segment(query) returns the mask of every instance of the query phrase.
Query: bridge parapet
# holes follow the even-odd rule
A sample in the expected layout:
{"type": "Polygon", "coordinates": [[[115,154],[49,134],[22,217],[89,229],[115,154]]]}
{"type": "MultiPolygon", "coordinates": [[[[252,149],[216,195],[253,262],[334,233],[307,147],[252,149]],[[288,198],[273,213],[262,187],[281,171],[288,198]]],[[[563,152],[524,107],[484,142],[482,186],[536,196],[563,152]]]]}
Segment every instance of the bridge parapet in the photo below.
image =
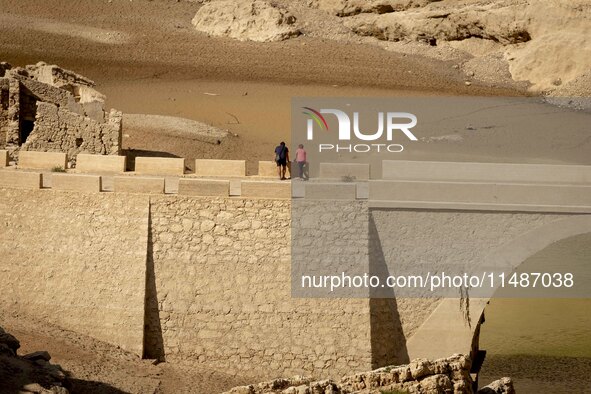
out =
{"type": "Polygon", "coordinates": [[[82,154],[77,154],[76,168],[79,172],[90,173],[123,173],[126,169],[126,156],[106,155],[82,154]]]}
{"type": "Polygon", "coordinates": [[[306,182],[294,182],[292,197],[296,198],[319,199],[368,199],[370,207],[381,208],[459,209],[478,210],[561,212],[591,212],[591,166],[573,165],[552,165],[516,164],[398,161],[384,160],[382,179],[369,179],[370,164],[320,163],[320,177],[306,182]],[[356,194],[344,192],[346,188],[356,188],[356,194]]]}
{"type": "Polygon", "coordinates": [[[67,169],[67,157],[66,153],[58,152],[49,152],[27,151],[21,151],[19,154],[19,161],[18,168],[31,169],[43,169],[50,170],[56,167],[60,167],[63,169],[67,169]]]}
{"type": "Polygon", "coordinates": [[[246,176],[246,160],[227,160],[205,159],[195,159],[195,175],[199,176],[216,177],[242,177],[246,176]]]}
{"type": "MultiPolygon", "coordinates": [[[[60,179],[79,172],[100,176],[103,184],[116,184],[112,191],[138,193],[177,193],[176,188],[160,188],[164,177],[173,184],[179,183],[180,194],[208,196],[226,196],[256,198],[299,198],[329,200],[368,200],[370,207],[384,208],[458,209],[479,210],[561,212],[591,212],[591,166],[573,165],[484,163],[432,162],[383,160],[381,179],[371,179],[370,163],[320,163],[320,177],[306,181],[299,179],[289,182],[272,179],[276,166],[274,162],[259,161],[259,174],[247,177],[245,160],[221,160],[199,159],[195,161],[195,173],[185,173],[184,158],[136,157],[136,171],[123,172],[126,157],[79,154],[76,169],[59,175],[60,179]],[[229,182],[228,192],[224,185],[229,182]]],[[[66,155],[62,153],[23,151],[19,167],[36,167],[47,170],[66,164],[66,155]]],[[[37,187],[35,182],[29,183],[13,175],[2,174],[3,187],[37,187]]],[[[16,173],[12,167],[1,171],[16,173]]],[[[81,181],[88,178],[76,178],[81,181]]],[[[94,186],[85,190],[94,190],[94,186]]]]}
{"type": "Polygon", "coordinates": [[[382,161],[382,180],[405,181],[460,182],[497,183],[550,184],[566,184],[591,185],[591,166],[575,165],[535,164],[500,163],[454,162],[386,160],[382,161]]]}
{"type": "Polygon", "coordinates": [[[155,175],[183,176],[184,174],[185,167],[183,158],[174,158],[152,157],[136,157],[135,162],[135,172],[140,174],[155,175]]]}

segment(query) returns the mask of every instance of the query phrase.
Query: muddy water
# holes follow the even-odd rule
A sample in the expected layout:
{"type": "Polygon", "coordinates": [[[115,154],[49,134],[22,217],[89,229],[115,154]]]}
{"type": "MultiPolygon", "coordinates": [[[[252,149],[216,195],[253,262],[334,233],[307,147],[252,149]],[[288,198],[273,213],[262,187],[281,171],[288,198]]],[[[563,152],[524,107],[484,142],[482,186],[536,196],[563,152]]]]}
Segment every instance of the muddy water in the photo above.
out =
{"type": "MultiPolygon", "coordinates": [[[[502,298],[506,293],[499,291],[485,311],[486,321],[482,328],[481,339],[481,349],[487,350],[487,357],[483,366],[480,382],[486,383],[501,376],[510,376],[514,378],[517,393],[591,393],[591,299],[530,299],[502,298]]],[[[591,270],[591,234],[584,234],[555,243],[524,262],[522,269],[538,267],[552,267],[567,270],[575,270],[584,274],[591,270]]]]}

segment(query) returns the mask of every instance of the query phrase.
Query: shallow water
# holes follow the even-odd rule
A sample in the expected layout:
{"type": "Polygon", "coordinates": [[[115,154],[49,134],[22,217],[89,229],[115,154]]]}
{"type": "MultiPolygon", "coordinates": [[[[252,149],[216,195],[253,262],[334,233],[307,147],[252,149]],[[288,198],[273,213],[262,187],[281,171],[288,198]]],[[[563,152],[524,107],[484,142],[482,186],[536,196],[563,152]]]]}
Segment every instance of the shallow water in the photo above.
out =
{"type": "MultiPolygon", "coordinates": [[[[591,393],[591,298],[577,299],[538,299],[494,298],[486,309],[485,314],[486,320],[481,332],[480,348],[488,352],[480,377],[481,385],[503,376],[509,376],[514,379],[517,393],[591,393]]],[[[536,267],[561,267],[565,270],[574,269],[587,274],[591,263],[591,234],[585,234],[560,241],[539,252],[523,263],[521,271],[536,267]]],[[[505,293],[500,292],[496,295],[502,297],[505,293]]]]}

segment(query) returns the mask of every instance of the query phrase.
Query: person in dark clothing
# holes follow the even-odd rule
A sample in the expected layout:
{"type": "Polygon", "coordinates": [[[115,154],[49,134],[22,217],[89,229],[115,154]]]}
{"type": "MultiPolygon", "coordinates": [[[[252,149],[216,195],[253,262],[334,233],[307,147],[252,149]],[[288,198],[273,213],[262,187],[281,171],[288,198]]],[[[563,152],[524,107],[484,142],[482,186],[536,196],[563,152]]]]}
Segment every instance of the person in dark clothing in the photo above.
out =
{"type": "Polygon", "coordinates": [[[279,146],[275,147],[275,161],[277,164],[278,171],[278,175],[281,180],[286,180],[285,174],[286,175],[287,164],[289,161],[289,150],[284,142],[282,141],[279,146]]]}

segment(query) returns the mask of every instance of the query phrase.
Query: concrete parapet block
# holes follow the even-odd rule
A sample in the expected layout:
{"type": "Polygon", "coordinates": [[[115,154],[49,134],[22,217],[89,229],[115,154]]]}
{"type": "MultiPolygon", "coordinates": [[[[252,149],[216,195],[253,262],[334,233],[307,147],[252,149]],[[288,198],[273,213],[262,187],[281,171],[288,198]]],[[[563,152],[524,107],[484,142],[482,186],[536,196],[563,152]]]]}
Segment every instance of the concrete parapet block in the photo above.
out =
{"type": "Polygon", "coordinates": [[[164,194],[165,190],[165,178],[161,177],[150,177],[128,176],[115,176],[113,179],[113,191],[116,192],[132,193],[155,194],[164,194]]]}
{"type": "Polygon", "coordinates": [[[351,180],[368,180],[370,177],[370,164],[354,163],[320,163],[319,178],[336,179],[348,178],[351,180]]]}
{"type": "Polygon", "coordinates": [[[174,158],[152,157],[136,157],[135,162],[135,172],[139,174],[166,175],[173,175],[180,176],[184,175],[184,169],[185,167],[183,158],[174,158]]]}
{"type": "Polygon", "coordinates": [[[591,184],[591,166],[571,165],[525,164],[503,163],[443,162],[392,160],[383,160],[382,165],[382,179],[387,180],[437,181],[460,182],[484,182],[515,183],[578,184],[591,184]]]}
{"type": "Polygon", "coordinates": [[[292,198],[305,198],[305,193],[306,183],[304,182],[299,181],[295,180],[297,181],[292,181],[292,186],[291,184],[292,190],[292,198]]]}
{"type": "Polygon", "coordinates": [[[241,191],[241,180],[237,179],[231,179],[230,182],[229,191],[229,195],[232,196],[241,196],[242,192],[241,191]]]}
{"type": "Polygon", "coordinates": [[[76,162],[76,168],[79,172],[88,173],[96,172],[97,173],[120,173],[125,172],[126,164],[126,156],[108,155],[78,154],[76,162]]]}
{"type": "Polygon", "coordinates": [[[355,183],[318,183],[310,182],[305,185],[305,199],[332,200],[356,200],[357,196],[357,188],[355,183]]]}
{"type": "Polygon", "coordinates": [[[52,169],[56,167],[67,168],[67,157],[66,153],[58,152],[48,152],[26,151],[20,151],[19,153],[18,168],[37,169],[52,169]]]}
{"type": "Polygon", "coordinates": [[[230,194],[230,181],[226,180],[193,179],[184,178],[179,180],[179,189],[178,194],[181,195],[204,196],[217,196],[228,197],[230,194]]]}
{"type": "Polygon", "coordinates": [[[359,182],[358,184],[357,182],[356,193],[356,198],[359,199],[368,199],[369,197],[369,183],[367,182],[359,182]]]}
{"type": "Polygon", "coordinates": [[[7,167],[9,164],[9,155],[7,150],[0,150],[0,167],[7,167]]]}
{"type": "Polygon", "coordinates": [[[291,198],[291,183],[283,181],[241,181],[241,197],[252,198],[262,198],[285,199],[291,198]]]}
{"type": "Polygon", "coordinates": [[[276,162],[272,161],[259,161],[258,164],[258,176],[263,177],[271,177],[278,178],[278,173],[277,166],[276,162]]]}
{"type": "Polygon", "coordinates": [[[199,176],[226,177],[242,177],[246,176],[246,160],[227,160],[205,159],[195,159],[195,175],[199,176]]]}
{"type": "Polygon", "coordinates": [[[52,189],[92,193],[99,193],[101,190],[101,176],[97,175],[67,174],[55,173],[51,175],[52,181],[52,189]]]}
{"type": "Polygon", "coordinates": [[[8,188],[31,189],[40,189],[42,186],[42,174],[35,172],[29,172],[9,170],[0,171],[0,188],[8,188]]]}
{"type": "Polygon", "coordinates": [[[507,183],[503,184],[464,182],[429,182],[407,181],[370,181],[369,196],[370,200],[391,201],[402,201],[431,202],[435,203],[446,202],[472,204],[504,204],[554,206],[561,206],[565,207],[574,206],[591,206],[591,186],[571,185],[552,185],[518,184],[507,183]]]}

